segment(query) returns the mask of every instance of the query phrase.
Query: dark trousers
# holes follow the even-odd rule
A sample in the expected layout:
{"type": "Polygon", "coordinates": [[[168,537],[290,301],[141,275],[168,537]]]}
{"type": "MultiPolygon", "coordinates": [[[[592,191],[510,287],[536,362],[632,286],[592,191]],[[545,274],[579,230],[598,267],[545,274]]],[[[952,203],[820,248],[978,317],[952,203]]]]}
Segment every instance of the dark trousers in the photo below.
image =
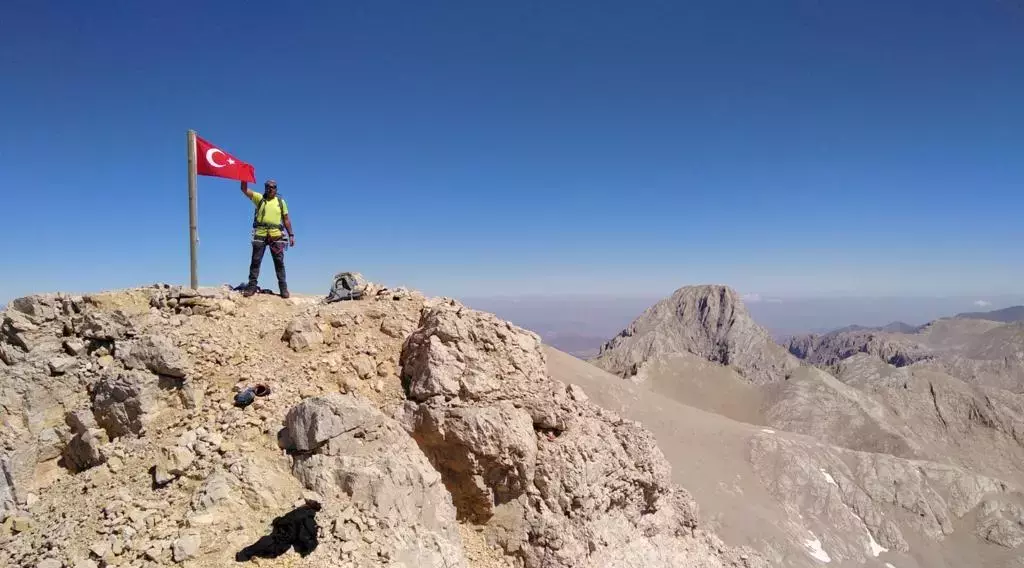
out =
{"type": "Polygon", "coordinates": [[[282,236],[278,238],[268,237],[256,237],[252,242],[252,255],[250,264],[248,285],[251,287],[257,286],[262,261],[266,249],[269,245],[278,281],[279,291],[283,293],[287,291],[286,275],[284,261],[285,243],[282,236]]]}

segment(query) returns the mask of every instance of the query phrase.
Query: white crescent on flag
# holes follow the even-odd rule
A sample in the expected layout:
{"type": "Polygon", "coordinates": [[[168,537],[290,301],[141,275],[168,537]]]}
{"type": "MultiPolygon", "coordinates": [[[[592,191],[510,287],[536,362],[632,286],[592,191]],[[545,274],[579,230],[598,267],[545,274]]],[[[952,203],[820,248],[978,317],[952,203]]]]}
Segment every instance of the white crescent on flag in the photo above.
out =
{"type": "Polygon", "coordinates": [[[194,154],[189,153],[195,158],[196,175],[206,175],[255,183],[255,174],[252,165],[236,159],[230,154],[196,135],[194,154]]]}
{"type": "Polygon", "coordinates": [[[219,164],[215,162],[214,158],[214,154],[219,153],[225,156],[224,152],[217,148],[212,148],[207,151],[205,156],[208,163],[212,166],[217,168],[221,168],[228,164],[219,164]]]}

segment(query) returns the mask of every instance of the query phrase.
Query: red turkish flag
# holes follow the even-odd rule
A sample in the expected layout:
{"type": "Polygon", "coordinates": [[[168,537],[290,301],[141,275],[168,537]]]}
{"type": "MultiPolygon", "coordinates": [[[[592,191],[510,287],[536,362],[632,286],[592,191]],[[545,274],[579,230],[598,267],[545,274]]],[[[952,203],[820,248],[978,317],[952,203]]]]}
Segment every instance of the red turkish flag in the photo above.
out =
{"type": "Polygon", "coordinates": [[[197,174],[245,181],[255,183],[254,167],[236,158],[196,135],[196,167],[197,174]]]}

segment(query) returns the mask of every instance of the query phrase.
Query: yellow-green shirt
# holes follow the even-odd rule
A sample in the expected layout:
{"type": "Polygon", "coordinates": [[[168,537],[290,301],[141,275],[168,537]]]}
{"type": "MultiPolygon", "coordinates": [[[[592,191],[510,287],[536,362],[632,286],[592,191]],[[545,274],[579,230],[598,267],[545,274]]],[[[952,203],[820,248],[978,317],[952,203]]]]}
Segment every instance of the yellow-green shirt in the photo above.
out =
{"type": "MultiPolygon", "coordinates": [[[[272,199],[266,202],[256,219],[256,223],[264,223],[272,225],[279,225],[283,223],[283,217],[288,214],[288,208],[286,203],[279,195],[272,199]]],[[[255,236],[264,237],[268,236],[277,238],[282,236],[281,230],[277,228],[257,227],[255,236]]],[[[251,199],[258,209],[261,202],[264,198],[263,194],[253,192],[251,199]]]]}

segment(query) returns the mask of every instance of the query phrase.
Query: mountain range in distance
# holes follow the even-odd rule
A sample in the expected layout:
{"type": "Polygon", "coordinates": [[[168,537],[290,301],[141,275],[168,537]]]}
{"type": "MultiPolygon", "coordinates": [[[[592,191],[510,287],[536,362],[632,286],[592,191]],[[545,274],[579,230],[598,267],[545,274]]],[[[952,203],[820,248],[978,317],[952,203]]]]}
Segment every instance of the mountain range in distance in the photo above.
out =
{"type": "Polygon", "coordinates": [[[983,312],[969,312],[959,314],[955,317],[963,319],[980,319],[1007,323],[1012,322],[1024,321],[1024,305],[1018,305],[1002,309],[983,312]]]}
{"type": "MultiPolygon", "coordinates": [[[[595,374],[570,379],[617,413],[643,422],[657,437],[679,483],[694,493],[724,540],[763,552],[771,566],[808,567],[824,565],[898,568],[1021,567],[1024,558],[1024,384],[1024,321],[1003,322],[1011,312],[940,318],[918,327],[905,324],[848,327],[827,333],[793,336],[782,346],[756,321],[738,294],[724,286],[685,286],[647,309],[607,342],[588,363],[624,380],[617,393],[608,393],[585,381],[595,374]]],[[[567,368],[575,368],[552,352],[549,359],[567,368]]]]}
{"type": "MultiPolygon", "coordinates": [[[[765,327],[777,342],[784,344],[794,337],[810,333],[823,334],[851,331],[874,331],[910,333],[931,321],[948,317],[1009,322],[1024,320],[1024,295],[991,297],[981,300],[975,297],[859,297],[762,299],[754,294],[742,297],[754,321],[765,327]],[[980,306],[998,308],[990,311],[977,311],[980,306]]],[[[555,295],[549,296],[493,297],[462,298],[468,306],[490,312],[539,334],[547,344],[578,357],[586,359],[596,356],[602,344],[626,326],[640,313],[662,299],[654,296],[638,296],[555,295]]]]}

